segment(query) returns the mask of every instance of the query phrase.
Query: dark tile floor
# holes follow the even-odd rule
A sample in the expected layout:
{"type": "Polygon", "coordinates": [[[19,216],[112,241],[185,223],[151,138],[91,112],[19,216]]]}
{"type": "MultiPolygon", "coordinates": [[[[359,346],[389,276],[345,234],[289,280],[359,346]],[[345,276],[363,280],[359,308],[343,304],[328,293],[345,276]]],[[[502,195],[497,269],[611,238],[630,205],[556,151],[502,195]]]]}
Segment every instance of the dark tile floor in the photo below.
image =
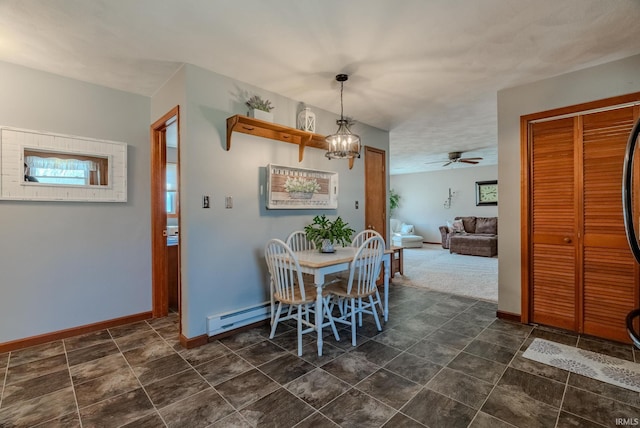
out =
{"type": "Polygon", "coordinates": [[[306,335],[303,358],[296,357],[295,330],[289,325],[279,326],[278,335],[271,341],[264,326],[191,350],[179,348],[175,316],[137,323],[0,355],[1,396],[0,407],[0,427],[251,427],[255,426],[306,427],[590,427],[622,425],[619,417],[631,422],[640,416],[640,394],[525,359],[521,353],[536,336],[634,361],[640,355],[631,347],[550,329],[521,325],[495,319],[496,304],[425,290],[395,285],[390,290],[390,320],[379,333],[369,319],[359,331],[358,346],[351,348],[348,331],[341,331],[342,342],[336,342],[328,331],[323,357],[317,357],[314,335],[306,335]]]}

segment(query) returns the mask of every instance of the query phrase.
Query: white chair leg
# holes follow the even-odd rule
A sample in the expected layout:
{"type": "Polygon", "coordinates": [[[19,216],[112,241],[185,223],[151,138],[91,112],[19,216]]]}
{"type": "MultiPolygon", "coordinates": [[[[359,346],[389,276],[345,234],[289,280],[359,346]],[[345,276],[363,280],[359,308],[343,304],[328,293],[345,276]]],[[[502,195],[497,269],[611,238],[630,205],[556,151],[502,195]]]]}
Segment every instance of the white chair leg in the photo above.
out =
{"type": "Polygon", "coordinates": [[[371,311],[374,317],[378,331],[382,331],[382,330],[378,315],[374,300],[372,295],[370,295],[369,298],[372,311],[371,311]]]}
{"type": "Polygon", "coordinates": [[[302,305],[298,305],[297,320],[297,334],[298,352],[298,356],[302,356],[302,305]]]}
{"type": "Polygon", "coordinates": [[[330,304],[331,298],[332,297],[328,296],[325,301],[324,305],[323,306],[333,332],[337,342],[338,341],[341,340],[340,339],[332,314],[333,303],[330,304]]]}
{"type": "Polygon", "coordinates": [[[358,309],[359,323],[359,327],[362,327],[362,315],[363,311],[362,304],[362,299],[360,298],[358,298],[358,309]]]}
{"type": "Polygon", "coordinates": [[[351,320],[352,340],[352,346],[356,346],[356,317],[355,302],[355,298],[351,298],[351,320]]]}
{"type": "Polygon", "coordinates": [[[271,331],[270,336],[270,340],[274,337],[279,320],[282,307],[282,303],[278,302],[277,310],[274,318],[274,322],[273,322],[271,331]]]}

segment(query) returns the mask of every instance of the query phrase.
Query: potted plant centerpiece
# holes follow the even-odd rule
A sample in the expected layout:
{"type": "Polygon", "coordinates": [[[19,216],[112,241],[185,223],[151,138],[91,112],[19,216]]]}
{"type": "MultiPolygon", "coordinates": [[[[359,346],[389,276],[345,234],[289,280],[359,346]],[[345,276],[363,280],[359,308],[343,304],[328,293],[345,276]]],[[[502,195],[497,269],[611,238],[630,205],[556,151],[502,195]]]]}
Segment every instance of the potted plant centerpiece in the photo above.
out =
{"type": "Polygon", "coordinates": [[[246,101],[246,105],[250,108],[248,115],[251,117],[271,122],[273,122],[273,115],[271,112],[275,107],[270,104],[272,103],[268,100],[263,100],[259,95],[254,95],[246,101]]]}
{"type": "Polygon", "coordinates": [[[351,241],[351,237],[355,231],[349,227],[348,223],[346,223],[338,216],[334,222],[330,221],[324,214],[321,216],[315,216],[312,224],[305,226],[304,229],[308,239],[314,242],[321,252],[330,253],[335,252],[334,244],[338,243],[344,246],[348,245],[351,241]]]}

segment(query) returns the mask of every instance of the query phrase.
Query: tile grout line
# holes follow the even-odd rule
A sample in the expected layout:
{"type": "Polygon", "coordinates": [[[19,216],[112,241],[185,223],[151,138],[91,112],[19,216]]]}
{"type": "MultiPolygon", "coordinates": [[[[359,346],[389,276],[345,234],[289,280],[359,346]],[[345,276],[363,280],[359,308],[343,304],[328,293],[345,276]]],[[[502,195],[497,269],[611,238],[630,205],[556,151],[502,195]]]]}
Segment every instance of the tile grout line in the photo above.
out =
{"type": "MultiPolygon", "coordinates": [[[[470,424],[476,419],[478,415],[482,410],[483,407],[486,403],[491,395],[496,389],[500,381],[503,377],[507,370],[511,367],[511,363],[517,358],[520,346],[515,352],[509,362],[505,364],[505,368],[487,396],[479,407],[470,424]]],[[[513,424],[497,417],[495,415],[487,414],[500,421],[508,424],[514,426],[513,424]]],[[[530,336],[533,329],[532,329],[523,340],[521,346],[530,336]]],[[[487,325],[483,331],[478,334],[478,336],[483,332],[489,328],[487,325]]]]}
{"type": "Polygon", "coordinates": [[[0,390],[0,409],[2,409],[2,404],[8,376],[8,372],[11,359],[13,350],[12,351],[8,353],[7,358],[6,366],[4,371],[4,375],[2,378],[2,387],[0,390]]]}
{"type": "Polygon", "coordinates": [[[65,356],[66,366],[70,381],[76,407],[76,410],[81,428],[83,427],[83,422],[81,416],[76,390],[75,386],[71,372],[71,368],[69,362],[67,347],[65,341],[61,340],[65,356]]]}

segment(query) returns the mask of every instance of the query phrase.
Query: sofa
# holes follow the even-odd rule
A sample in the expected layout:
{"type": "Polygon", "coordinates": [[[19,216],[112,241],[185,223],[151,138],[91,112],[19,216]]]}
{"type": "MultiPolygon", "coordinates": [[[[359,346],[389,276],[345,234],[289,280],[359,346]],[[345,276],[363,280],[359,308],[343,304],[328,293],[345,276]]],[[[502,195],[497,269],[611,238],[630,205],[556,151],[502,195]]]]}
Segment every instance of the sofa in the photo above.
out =
{"type": "Polygon", "coordinates": [[[415,230],[413,225],[407,224],[395,219],[390,219],[391,235],[391,239],[392,245],[405,248],[422,248],[424,237],[415,234],[415,230]]]}
{"type": "Polygon", "coordinates": [[[468,216],[464,217],[456,217],[453,222],[439,228],[442,238],[442,247],[450,250],[450,253],[491,257],[496,256],[498,251],[498,238],[497,217],[483,217],[468,216]]]}

